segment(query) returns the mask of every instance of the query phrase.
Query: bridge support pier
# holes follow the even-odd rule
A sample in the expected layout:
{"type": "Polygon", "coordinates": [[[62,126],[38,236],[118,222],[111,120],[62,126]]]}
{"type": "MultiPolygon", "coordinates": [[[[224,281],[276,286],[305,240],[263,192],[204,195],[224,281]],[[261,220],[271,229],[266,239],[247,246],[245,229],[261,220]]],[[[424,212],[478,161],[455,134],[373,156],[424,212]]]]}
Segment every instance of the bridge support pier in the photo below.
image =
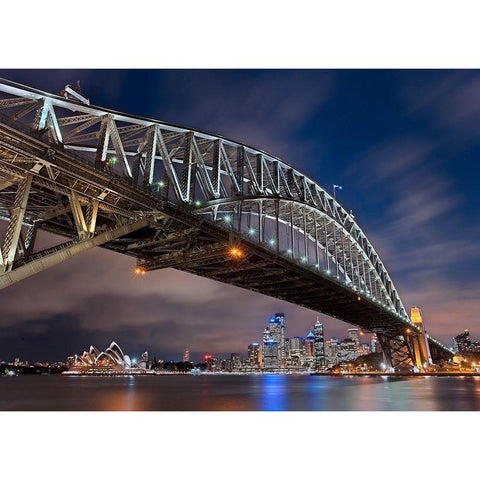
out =
{"type": "Polygon", "coordinates": [[[394,336],[390,336],[383,334],[377,334],[377,337],[382,348],[384,358],[384,362],[388,370],[394,369],[396,371],[412,371],[414,366],[414,356],[411,342],[411,338],[402,335],[394,336]]]}

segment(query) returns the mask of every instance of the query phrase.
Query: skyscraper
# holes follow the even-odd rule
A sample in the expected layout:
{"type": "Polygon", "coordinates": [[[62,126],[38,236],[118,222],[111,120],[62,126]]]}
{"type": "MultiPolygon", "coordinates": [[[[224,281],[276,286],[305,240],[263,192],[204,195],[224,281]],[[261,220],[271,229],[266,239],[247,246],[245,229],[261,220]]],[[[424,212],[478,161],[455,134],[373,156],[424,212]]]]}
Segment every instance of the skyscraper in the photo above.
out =
{"type": "Polygon", "coordinates": [[[314,341],[315,337],[312,331],[310,331],[306,337],[305,340],[305,354],[307,358],[307,360],[309,360],[313,361],[315,355],[314,346],[314,341]]]}
{"type": "Polygon", "coordinates": [[[330,368],[339,363],[339,359],[338,359],[340,340],[337,338],[332,338],[325,342],[325,358],[326,366],[330,368]]]}
{"type": "Polygon", "coordinates": [[[240,370],[241,366],[241,359],[239,354],[237,353],[231,353],[230,362],[231,360],[231,366],[232,370],[236,371],[240,370]]]}
{"type": "Polygon", "coordinates": [[[356,328],[349,328],[347,332],[348,338],[355,342],[358,348],[360,344],[359,337],[359,330],[356,328]]]}
{"type": "Polygon", "coordinates": [[[284,313],[276,313],[275,316],[269,319],[269,326],[270,338],[276,342],[278,350],[277,355],[278,353],[279,363],[280,367],[285,367],[286,363],[285,336],[285,324],[284,313]]]}
{"type": "Polygon", "coordinates": [[[183,354],[183,362],[189,362],[189,360],[190,362],[189,351],[190,350],[186,349],[183,354]]]}
{"type": "Polygon", "coordinates": [[[317,321],[313,329],[314,337],[315,362],[316,371],[325,367],[325,361],[324,340],[323,325],[317,316],[317,321]]]}
{"type": "Polygon", "coordinates": [[[272,339],[268,339],[270,340],[265,341],[263,345],[263,354],[264,362],[263,368],[266,370],[271,370],[278,369],[280,365],[278,353],[278,345],[276,341],[272,339]]]}
{"type": "Polygon", "coordinates": [[[304,341],[302,337],[298,337],[289,338],[289,352],[290,364],[291,366],[300,367],[304,362],[304,341]]]}
{"type": "Polygon", "coordinates": [[[248,360],[250,367],[257,368],[259,368],[261,364],[261,350],[259,343],[253,343],[248,346],[248,360]]]}
{"type": "Polygon", "coordinates": [[[468,351],[471,345],[471,341],[469,332],[468,330],[464,330],[464,332],[458,335],[453,338],[453,345],[455,352],[460,352],[460,353],[468,351]]]}

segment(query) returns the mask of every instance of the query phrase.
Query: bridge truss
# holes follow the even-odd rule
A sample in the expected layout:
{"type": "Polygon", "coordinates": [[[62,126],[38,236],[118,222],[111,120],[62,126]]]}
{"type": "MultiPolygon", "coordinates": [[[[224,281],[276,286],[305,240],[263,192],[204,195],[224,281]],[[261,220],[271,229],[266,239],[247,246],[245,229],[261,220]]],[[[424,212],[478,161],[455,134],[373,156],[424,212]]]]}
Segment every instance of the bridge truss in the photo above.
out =
{"type": "MultiPolygon", "coordinates": [[[[80,96],[64,92],[63,98],[0,79],[0,217],[8,222],[0,258],[0,289],[97,245],[137,258],[138,273],[170,267],[276,297],[335,317],[377,334],[389,361],[396,367],[413,366],[412,341],[421,331],[410,319],[383,263],[352,215],[314,181],[280,159],[260,150],[214,135],[92,106],[80,96]],[[68,238],[66,242],[41,251],[34,249],[38,228],[68,238]]],[[[451,352],[429,337],[432,354],[436,358],[451,352]]]]}

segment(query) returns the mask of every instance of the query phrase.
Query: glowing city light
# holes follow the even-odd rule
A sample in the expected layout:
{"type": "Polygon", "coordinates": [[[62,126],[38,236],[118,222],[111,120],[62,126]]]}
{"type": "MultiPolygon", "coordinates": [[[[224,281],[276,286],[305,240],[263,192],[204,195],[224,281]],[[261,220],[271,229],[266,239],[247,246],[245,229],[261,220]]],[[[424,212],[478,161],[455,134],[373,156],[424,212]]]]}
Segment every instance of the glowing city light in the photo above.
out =
{"type": "Polygon", "coordinates": [[[248,233],[250,235],[255,235],[256,232],[254,228],[249,228],[248,233]]]}
{"type": "Polygon", "coordinates": [[[226,223],[230,223],[232,219],[231,216],[227,215],[225,216],[223,217],[225,218],[223,218],[226,223]]]}
{"type": "Polygon", "coordinates": [[[134,271],[136,275],[142,275],[142,276],[146,274],[146,270],[144,268],[136,266],[135,271],[134,271]]]}
{"type": "Polygon", "coordinates": [[[200,202],[202,201],[196,200],[194,203],[195,206],[197,207],[201,206],[202,203],[200,202]]]}

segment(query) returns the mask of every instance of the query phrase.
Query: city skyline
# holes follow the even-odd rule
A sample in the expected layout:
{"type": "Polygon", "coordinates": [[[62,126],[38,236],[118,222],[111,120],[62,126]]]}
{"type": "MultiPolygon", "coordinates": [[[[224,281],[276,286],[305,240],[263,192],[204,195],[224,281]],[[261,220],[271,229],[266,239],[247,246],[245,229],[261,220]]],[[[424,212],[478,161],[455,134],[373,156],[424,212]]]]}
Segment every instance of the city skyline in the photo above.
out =
{"type": "MultiPolygon", "coordinates": [[[[474,247],[478,233],[475,208],[475,168],[471,160],[479,151],[472,127],[480,111],[475,102],[479,76],[477,72],[455,71],[152,71],[3,71],[2,77],[58,93],[65,84],[81,79],[83,91],[95,104],[212,131],[251,144],[284,158],[318,180],[329,192],[334,184],[343,186],[336,196],[346,209],[351,209],[386,263],[407,309],[416,304],[422,308],[427,331],[449,345],[459,320],[478,337],[477,252],[474,247]],[[455,102],[443,99],[444,91],[453,90],[455,102]]],[[[58,355],[59,347],[75,351],[94,336],[96,343],[129,339],[134,349],[159,345],[169,338],[165,353],[180,351],[188,343],[193,351],[214,350],[228,342],[228,351],[236,351],[247,342],[246,338],[259,310],[282,311],[301,325],[308,325],[313,312],[253,293],[170,270],[150,273],[144,278],[134,278],[132,261],[99,248],[1,292],[4,309],[1,321],[0,344],[6,358],[10,352],[24,351],[27,356],[58,355]],[[52,286],[62,284],[62,297],[52,286]]],[[[332,330],[342,331],[347,324],[329,318],[332,330]]]]}

